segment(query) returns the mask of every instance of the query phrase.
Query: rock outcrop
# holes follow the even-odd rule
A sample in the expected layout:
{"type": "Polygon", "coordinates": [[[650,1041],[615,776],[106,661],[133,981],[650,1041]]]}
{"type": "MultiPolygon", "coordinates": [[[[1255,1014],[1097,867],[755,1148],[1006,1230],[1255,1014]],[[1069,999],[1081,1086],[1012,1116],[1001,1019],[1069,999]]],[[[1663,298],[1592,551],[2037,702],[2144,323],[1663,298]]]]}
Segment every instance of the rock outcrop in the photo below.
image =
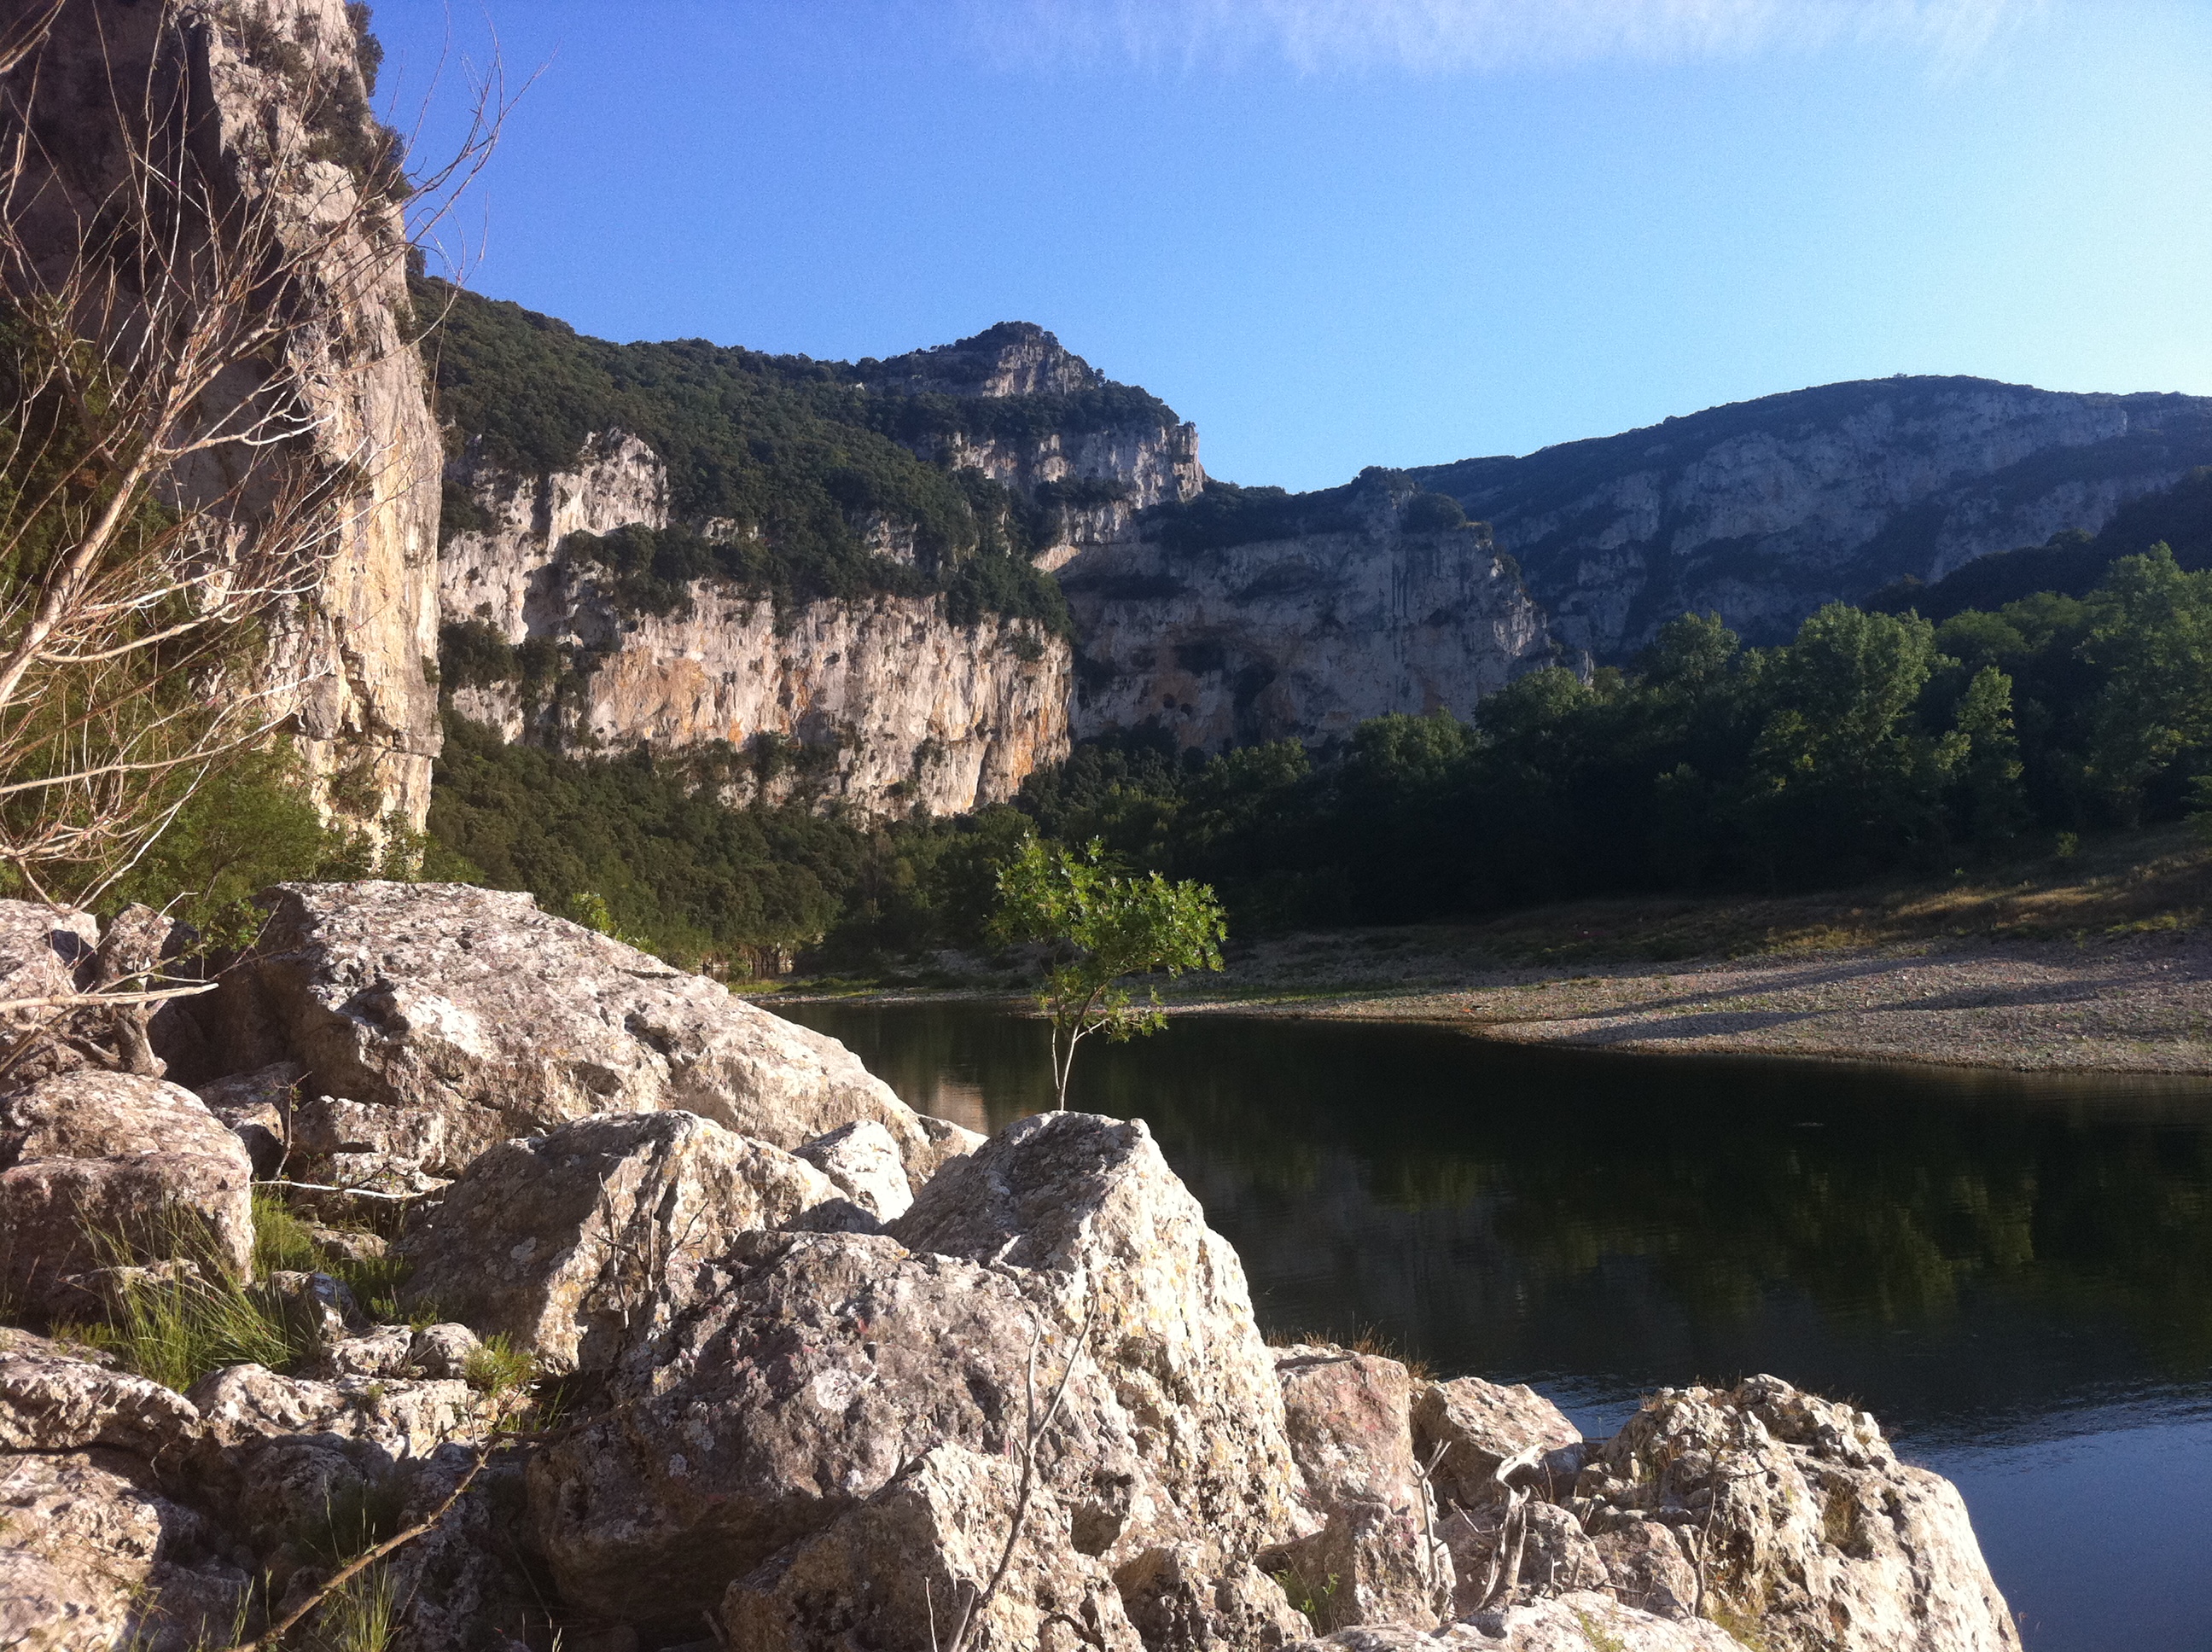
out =
{"type": "Polygon", "coordinates": [[[670,522],[665,466],[638,438],[605,432],[590,440],[576,470],[526,478],[477,457],[455,461],[456,483],[471,494],[484,524],[452,535],[440,566],[445,619],[487,625],[507,643],[552,647],[571,661],[557,688],[527,689],[520,677],[457,685],[455,710],[514,739],[616,750],[643,744],[664,752],[783,745],[807,757],[750,779],[747,795],[781,799],[799,787],[876,811],[922,807],[945,815],[1006,799],[1029,773],[1066,755],[1070,671],[1066,644],[1029,622],[988,613],[969,626],[948,622],[937,598],[880,593],[805,603],[788,612],[713,579],[692,582],[687,604],[668,614],[626,610],[605,571],[562,556],[568,535],[670,522]]]}
{"type": "Polygon", "coordinates": [[[1120,407],[1102,407],[1072,399],[1122,389],[1034,323],[1008,322],[967,339],[854,367],[855,377],[878,395],[943,397],[986,403],[1036,398],[1037,417],[1005,422],[984,417],[974,429],[960,420],[918,419],[901,430],[900,440],[920,456],[958,470],[975,470],[1042,508],[1048,523],[1037,560],[1055,568],[1082,547],[1123,535],[1138,512],[1162,503],[1188,501],[1206,485],[1196,428],[1139,392],[1127,392],[1120,407]]]}
{"type": "Polygon", "coordinates": [[[775,1146],[793,1149],[826,1131],[865,1119],[882,1125],[897,1142],[909,1176],[923,1180],[961,1145],[955,1126],[922,1121],[837,1042],[757,1009],[720,987],[536,908],[532,896],[452,884],[282,884],[254,957],[228,976],[210,1017],[229,1067],[242,1072],[295,1060],[310,1074],[305,1088],[389,1114],[427,1144],[423,1168],[449,1175],[505,1138],[540,1133],[592,1113],[683,1109],[775,1146]]]}
{"type": "Polygon", "coordinates": [[[1639,1520],[1668,1527],[1705,1576],[1704,1615],[1752,1625],[1777,1652],[1915,1649],[1917,1652],[2007,1652],[2020,1646],[2019,1632],[1982,1563],[1962,1499],[1943,1478],[1899,1461],[1870,1415],[1801,1393],[1772,1376],[1753,1377],[1729,1390],[1663,1390],[1594,1455],[1567,1503],[1587,1528],[1603,1534],[1639,1520]]]}
{"type": "MultiPolygon", "coordinates": [[[[143,98],[192,131],[197,155],[222,187],[268,204],[301,246],[313,226],[346,225],[309,266],[261,301],[295,314],[274,362],[283,393],[299,397],[330,481],[356,495],[310,597],[272,629],[265,667],[323,797],[366,824],[393,812],[419,831],[428,805],[431,764],[439,745],[435,698],[424,667],[435,655],[437,527],[442,447],[429,411],[422,361],[404,332],[406,245],[398,200],[359,204],[370,182],[327,155],[360,155],[377,148],[360,68],[361,38],[342,0],[256,0],[252,6],[126,6],[86,2],[60,7],[45,45],[19,79],[37,88],[32,116],[44,153],[63,155],[33,229],[51,232],[46,257],[83,234],[78,222],[126,180],[116,135],[121,105],[135,111],[143,98]],[[271,167],[272,145],[290,157],[271,167]]],[[[225,375],[213,398],[266,394],[272,386],[244,370],[225,375]]]]}
{"type": "Polygon", "coordinates": [[[252,1163],[244,1145],[189,1091],[161,1080],[84,1068],[58,1074],[0,1099],[0,1297],[22,1310],[64,1315],[84,1303],[79,1276],[128,1261],[164,1259],[187,1260],[246,1277],[252,1263],[252,1163]]]}
{"type": "Polygon", "coordinates": [[[890,1236],[758,1234],[738,1242],[666,1331],[641,1336],[612,1376],[608,1419],[547,1450],[530,1471],[539,1539],[568,1599],[615,1620],[675,1622],[729,1595],[743,1623],[815,1586],[801,1580],[842,1574],[886,1529],[940,1518],[948,1499],[997,1499],[951,1458],[923,1485],[886,1490],[934,1447],[1018,1459],[1042,1398],[1066,1381],[1061,1407],[1038,1438],[1042,1532],[1065,1530],[1067,1550],[1036,1559],[1060,1594],[1110,1576],[1131,1618],[1157,1620],[1179,1569],[1252,1578],[1250,1557],[1299,1529],[1280,1402],[1235,1260],[1164,1165],[1143,1127],[1066,1113],[1025,1121],[929,1184],[890,1236]]]}
{"type": "Polygon", "coordinates": [[[501,1143],[473,1160],[401,1248],[414,1267],[404,1297],[408,1306],[428,1305],[489,1335],[501,1335],[548,1372],[611,1367],[629,1340],[688,1304],[685,1288],[706,1259],[722,1254],[740,1234],[781,1228],[832,1203],[848,1205],[840,1187],[811,1163],[686,1112],[593,1114],[542,1137],[501,1143]]]}
{"type": "Polygon", "coordinates": [[[1359,722],[1389,713],[1471,714],[1481,697],[1555,655],[1545,616],[1480,525],[1408,526],[1411,486],[1377,479],[1353,489],[1339,527],[1209,549],[1184,549],[1156,531],[1083,550],[1061,572],[1081,642],[1073,729],[1078,738],[1146,726],[1163,729],[1181,745],[1208,750],[1289,737],[1315,743],[1349,734],[1359,722]]]}
{"type": "MultiPolygon", "coordinates": [[[[222,1364],[173,1393],[78,1345],[0,1330],[0,1626],[14,1644],[178,1652],[316,1607],[349,1558],[411,1530],[369,1579],[392,1652],[464,1652],[561,1635],[602,1649],[715,1641],[734,1652],[921,1652],[973,1613],[976,1649],[1257,1652],[1302,1648],[1721,1652],[1742,1640],[1790,1652],[2018,1652],[1955,1489],[1898,1461],[1870,1418],[1759,1376],[1729,1390],[1662,1390],[1610,1442],[1591,1442],[1528,1388],[1419,1379],[1398,1361],[1322,1345],[1264,1346],[1240,1265],[1139,1122],[1053,1112],[981,1139],[902,1109],[842,1051],[508,895],[374,883],[281,888],[265,950],[235,970],[210,1041],[240,1069],[204,1085],[235,1121],[164,1081],[86,1068],[45,1077],[0,1096],[0,1186],[57,1164],[119,1191],[104,1218],[149,1227],[198,1184],[111,1168],[207,1162],[221,1169],[220,1266],[241,1272],[252,1251],[244,1135],[279,1132],[288,1166],[412,1152],[455,1179],[408,1195],[398,1239],[295,1223],[274,1238],[352,1276],[274,1271],[238,1304],[282,1321],[263,1364],[222,1364]],[[503,1432],[528,1407],[558,1398],[558,1425],[503,1432]]],[[[49,1266],[14,1303],[55,1297],[100,1256],[49,1266]]],[[[19,972],[70,949],[42,930],[15,951],[19,972]]],[[[315,1214],[324,1193],[287,1183],[283,1195],[315,1214]]]]}
{"type": "Polygon", "coordinates": [[[2212,398],[2165,395],[2069,395],[1968,378],[1902,378],[1835,385],[1722,407],[1607,438],[1565,444],[1523,457],[1472,459],[1408,472],[1492,525],[1498,547],[1517,558],[1561,642],[1607,660],[1624,658],[1680,612],[1713,610],[1756,643],[1780,641],[1824,601],[1859,599],[1905,574],[1930,580],[1981,555],[2042,543],[2060,529],[2098,530],[2124,504],[2212,461],[2212,398]]]}

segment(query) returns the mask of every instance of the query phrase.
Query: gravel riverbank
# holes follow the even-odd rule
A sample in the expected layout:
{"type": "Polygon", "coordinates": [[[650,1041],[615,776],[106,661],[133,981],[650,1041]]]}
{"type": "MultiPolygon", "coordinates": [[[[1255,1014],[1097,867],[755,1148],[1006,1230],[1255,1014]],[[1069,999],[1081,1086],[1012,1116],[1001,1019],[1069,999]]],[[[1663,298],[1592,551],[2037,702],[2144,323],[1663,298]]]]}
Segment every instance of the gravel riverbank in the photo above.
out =
{"type": "MultiPolygon", "coordinates": [[[[1256,977],[1227,994],[1182,998],[1176,1011],[1448,1023],[1485,1037],[1655,1052],[1738,1053],[1984,1066],[2017,1070],[2212,1073],[2212,942],[2186,934],[2105,942],[2018,942],[1845,950],[1770,957],[1580,966],[1569,969],[1480,969],[1440,979],[1433,959],[1398,958],[1399,986],[1384,981],[1376,959],[1355,982],[1271,993],[1256,977]]],[[[1265,959],[1239,975],[1279,975],[1283,959],[1265,959]]]]}

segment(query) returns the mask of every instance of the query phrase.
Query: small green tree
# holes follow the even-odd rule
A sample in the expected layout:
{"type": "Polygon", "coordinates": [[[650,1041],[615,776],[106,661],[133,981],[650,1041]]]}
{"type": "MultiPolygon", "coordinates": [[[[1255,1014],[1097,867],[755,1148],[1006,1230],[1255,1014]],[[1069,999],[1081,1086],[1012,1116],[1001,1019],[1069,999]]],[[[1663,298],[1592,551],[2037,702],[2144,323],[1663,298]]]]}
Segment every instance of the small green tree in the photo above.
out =
{"type": "Polygon", "coordinates": [[[1033,837],[999,875],[1000,906],[992,926],[995,936],[1009,943],[1046,941],[1056,952],[1037,1003],[1052,1027],[1054,1076],[1058,1107],[1064,1110],[1073,1058],[1081,1038],[1098,1031],[1117,1042],[1158,1030],[1165,1022],[1155,992],[1141,1005],[1119,983],[1130,975],[1163,971],[1174,977],[1186,969],[1221,969],[1220,944],[1226,937],[1225,916],[1210,886],[1191,881],[1170,882],[1157,872],[1139,876],[1122,872],[1108,859],[1098,839],[1078,852],[1033,837]]]}

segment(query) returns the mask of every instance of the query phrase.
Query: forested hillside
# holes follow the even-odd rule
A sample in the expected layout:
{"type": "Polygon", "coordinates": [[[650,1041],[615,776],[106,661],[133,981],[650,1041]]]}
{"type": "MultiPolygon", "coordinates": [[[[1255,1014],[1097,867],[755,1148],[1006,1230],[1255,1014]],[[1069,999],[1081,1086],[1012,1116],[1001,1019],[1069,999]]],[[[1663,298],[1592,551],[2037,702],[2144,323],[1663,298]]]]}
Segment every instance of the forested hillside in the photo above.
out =
{"type": "MultiPolygon", "coordinates": [[[[1832,604],[1808,619],[1787,645],[1751,649],[1711,616],[1681,615],[1627,669],[1536,671],[1484,701],[1475,719],[1382,717],[1317,752],[1290,740],[1201,759],[1144,736],[1091,743],[1025,785],[1016,802],[959,819],[869,825],[790,810],[737,816],[694,800],[703,774],[635,757],[599,763],[505,749],[459,730],[442,763],[430,827],[440,851],[558,907],[597,896],[614,926],[684,958],[733,958],[762,945],[804,948],[840,967],[927,947],[979,943],[995,868],[1031,830],[1071,843],[1097,837],[1130,863],[1215,884],[1241,929],[1437,919],[1590,893],[1832,887],[1888,872],[1935,873],[2063,844],[2064,835],[2175,817],[2212,803],[2212,574],[2197,477],[2114,524],[2164,525],[2176,544],[2104,561],[2096,582],[1929,618],[1832,604]]],[[[1233,498],[1204,531],[1234,531],[1236,517],[1284,506],[1233,498]]]]}
{"type": "MultiPolygon", "coordinates": [[[[593,549],[592,555],[643,560],[623,570],[665,586],[715,576],[787,604],[879,591],[943,591],[956,610],[1000,612],[1065,627],[1066,612],[1050,575],[1030,566],[1049,502],[1027,499],[978,473],[921,459],[902,442],[957,428],[981,433],[1136,417],[1173,428],[1174,415],[1140,391],[1109,384],[1063,394],[982,398],[872,388],[872,362],[849,364],[763,354],[699,340],[618,344],[588,337],[552,318],[419,277],[414,289],[450,446],[526,475],[572,467],[592,433],[619,429],[642,439],[667,465],[672,528],[652,545],[593,549]],[[874,554],[866,529],[873,522],[912,531],[913,563],[874,554]]],[[[480,510],[465,489],[448,482],[441,532],[446,538],[480,525],[480,510]]]]}

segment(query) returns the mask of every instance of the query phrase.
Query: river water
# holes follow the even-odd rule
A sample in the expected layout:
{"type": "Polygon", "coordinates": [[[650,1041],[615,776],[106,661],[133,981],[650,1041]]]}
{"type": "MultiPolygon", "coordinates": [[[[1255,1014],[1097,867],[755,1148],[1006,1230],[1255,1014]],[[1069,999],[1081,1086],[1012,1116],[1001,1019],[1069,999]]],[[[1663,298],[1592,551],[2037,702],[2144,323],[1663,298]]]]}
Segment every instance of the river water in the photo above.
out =
{"type": "MultiPolygon", "coordinates": [[[[2045,1078],[1927,1069],[1604,1054],[1490,1044],[1442,1027],[1197,1017],[1127,1046],[1086,1042],[1076,1066],[1070,1106],[1148,1121],[1169,1160],[1243,1256],[1264,1330],[1376,1337],[1438,1372],[1534,1384],[1594,1435],[1609,1435],[1650,1388],[1765,1371],[1874,1411],[1905,1455],[1955,1479],[2032,1652],[2212,1652],[2212,1083],[2125,1078],[2045,1078]]],[[[1043,1023],[979,1005],[776,1005],[777,1011],[840,1038],[917,1108],[986,1130],[1051,1104],[1043,1023]]]]}

